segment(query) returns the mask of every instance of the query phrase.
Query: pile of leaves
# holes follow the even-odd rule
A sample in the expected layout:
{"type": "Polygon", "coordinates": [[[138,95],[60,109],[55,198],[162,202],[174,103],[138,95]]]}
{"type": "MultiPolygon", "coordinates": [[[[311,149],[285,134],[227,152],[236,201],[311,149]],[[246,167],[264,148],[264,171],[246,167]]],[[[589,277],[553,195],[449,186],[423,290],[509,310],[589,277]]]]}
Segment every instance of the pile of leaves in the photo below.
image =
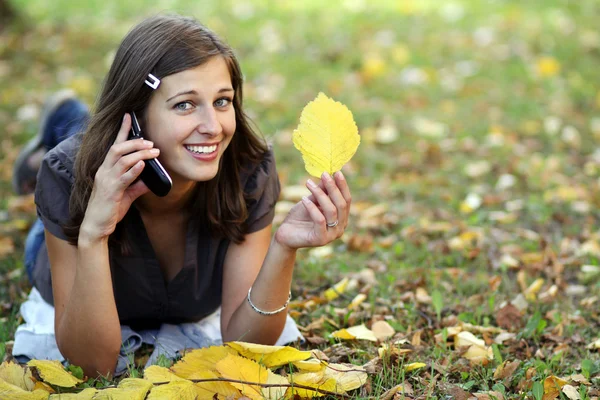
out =
{"type": "Polygon", "coordinates": [[[240,342],[231,342],[225,345],[193,350],[188,352],[170,368],[153,365],[144,369],[143,378],[124,378],[114,387],[91,387],[82,379],[68,372],[59,361],[33,360],[24,367],[11,362],[4,362],[0,367],[0,399],[129,399],[267,399],[310,398],[328,395],[347,397],[347,392],[358,388],[367,382],[367,373],[365,369],[354,365],[329,363],[313,356],[311,352],[283,346],[266,346],[240,342]]]}

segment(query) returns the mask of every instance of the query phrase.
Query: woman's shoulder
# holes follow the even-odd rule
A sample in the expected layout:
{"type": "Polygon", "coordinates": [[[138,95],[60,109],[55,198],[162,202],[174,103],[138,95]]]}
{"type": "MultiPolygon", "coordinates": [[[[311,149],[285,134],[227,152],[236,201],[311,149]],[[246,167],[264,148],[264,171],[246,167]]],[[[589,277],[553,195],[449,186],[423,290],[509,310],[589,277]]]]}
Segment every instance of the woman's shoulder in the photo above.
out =
{"type": "Polygon", "coordinates": [[[72,183],[74,180],[74,176],[73,172],[75,160],[80,147],[83,134],[76,134],[64,140],[52,149],[48,151],[44,157],[40,171],[40,176],[38,176],[38,181],[42,178],[43,180],[43,175],[48,173],[65,175],[72,183]]]}

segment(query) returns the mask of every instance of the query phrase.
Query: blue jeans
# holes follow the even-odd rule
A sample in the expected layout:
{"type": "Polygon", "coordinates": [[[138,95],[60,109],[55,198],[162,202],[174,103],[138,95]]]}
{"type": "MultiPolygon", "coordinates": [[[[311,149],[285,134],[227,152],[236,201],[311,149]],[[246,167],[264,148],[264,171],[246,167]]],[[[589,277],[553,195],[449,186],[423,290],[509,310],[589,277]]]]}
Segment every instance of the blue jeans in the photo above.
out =
{"type": "MultiPolygon", "coordinates": [[[[43,133],[43,142],[46,147],[54,147],[62,141],[85,129],[89,118],[89,113],[86,105],[78,100],[71,99],[64,102],[49,118],[43,133]]],[[[25,267],[30,283],[33,284],[33,272],[35,267],[38,254],[45,240],[43,223],[38,217],[31,227],[25,242],[24,255],[24,261],[25,267]]]]}

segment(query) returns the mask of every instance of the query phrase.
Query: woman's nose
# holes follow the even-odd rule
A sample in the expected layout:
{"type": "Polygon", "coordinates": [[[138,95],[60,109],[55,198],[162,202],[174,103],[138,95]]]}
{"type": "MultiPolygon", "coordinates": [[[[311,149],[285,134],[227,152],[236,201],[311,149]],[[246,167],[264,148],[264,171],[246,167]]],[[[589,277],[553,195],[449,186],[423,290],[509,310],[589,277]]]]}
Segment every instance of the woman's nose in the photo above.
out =
{"type": "Polygon", "coordinates": [[[215,136],[219,135],[222,131],[222,126],[218,118],[216,111],[212,107],[208,108],[208,107],[200,111],[199,122],[197,129],[199,133],[204,134],[215,136]]]}

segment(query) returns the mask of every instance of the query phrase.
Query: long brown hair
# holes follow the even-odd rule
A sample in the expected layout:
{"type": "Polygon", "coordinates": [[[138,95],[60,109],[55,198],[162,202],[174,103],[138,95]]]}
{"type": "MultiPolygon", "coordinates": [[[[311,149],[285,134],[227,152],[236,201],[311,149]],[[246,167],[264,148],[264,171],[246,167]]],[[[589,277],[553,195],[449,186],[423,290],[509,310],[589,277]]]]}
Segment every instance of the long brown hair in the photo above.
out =
{"type": "MultiPolygon", "coordinates": [[[[77,245],[80,226],[85,214],[94,183],[95,175],[115,140],[124,114],[134,110],[143,122],[153,90],[143,82],[150,72],[160,79],[172,74],[203,64],[213,57],[220,56],[226,61],[235,93],[233,104],[235,109],[236,131],[229,146],[224,153],[216,177],[209,181],[199,183],[191,205],[194,218],[200,218],[208,222],[212,233],[225,237],[237,243],[243,241],[246,228],[244,224],[248,214],[240,178],[243,166],[257,164],[267,149],[265,141],[252,127],[242,108],[242,73],[238,62],[231,48],[214,33],[192,18],[175,15],[158,15],[144,20],[130,31],[120,44],[98,99],[95,112],[91,119],[83,138],[75,163],[75,181],[70,200],[71,221],[63,229],[70,243],[77,245]]],[[[118,226],[111,239],[121,244],[121,250],[126,251],[129,247],[122,228],[118,226]]]]}

